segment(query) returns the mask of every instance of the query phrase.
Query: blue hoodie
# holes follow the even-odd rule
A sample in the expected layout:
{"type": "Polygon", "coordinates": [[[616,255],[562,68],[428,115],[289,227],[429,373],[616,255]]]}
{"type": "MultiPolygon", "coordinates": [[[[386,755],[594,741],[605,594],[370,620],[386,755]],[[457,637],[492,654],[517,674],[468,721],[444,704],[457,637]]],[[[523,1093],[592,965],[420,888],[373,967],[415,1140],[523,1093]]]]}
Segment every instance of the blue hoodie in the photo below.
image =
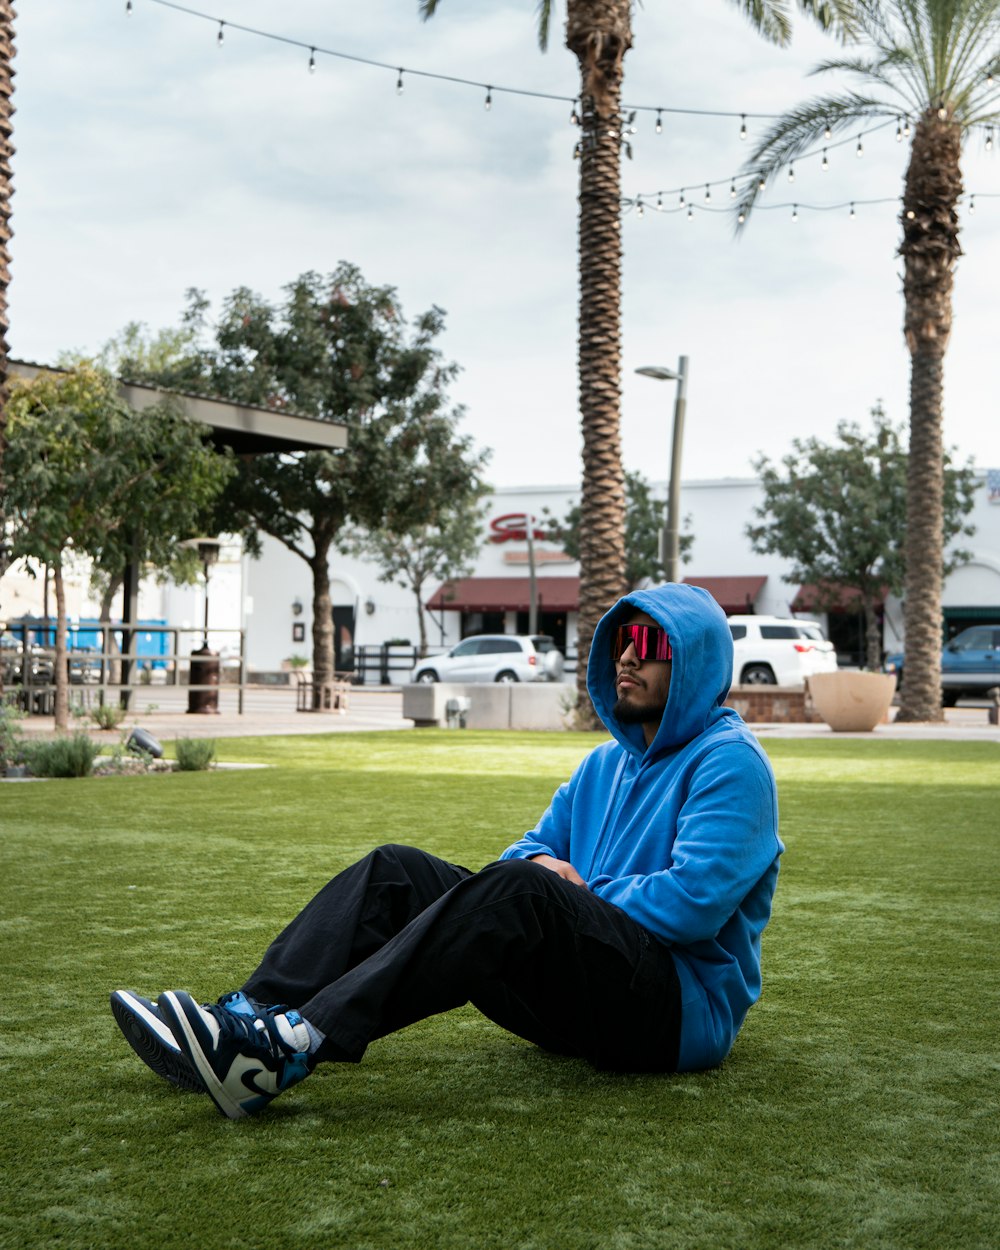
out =
{"type": "Polygon", "coordinates": [[[670,584],[627,595],[599,621],[589,654],[588,687],[594,707],[615,740],[593,750],[558,791],[535,829],[503,853],[503,860],[547,854],[570,862],[596,895],[618,906],[671,949],[682,987],[682,1020],[678,1071],[712,1067],[727,1055],[747,1012],[760,995],[760,936],[769,918],[781,851],[775,782],[767,757],[736,711],[722,706],[731,684],[734,647],[724,614],[708,593],[698,587],[670,584]],[[614,715],[616,670],[611,655],[611,631],[635,610],[644,611],[668,631],[673,655],[667,706],[654,739],[647,749],[641,724],[621,724],[614,715]]]}

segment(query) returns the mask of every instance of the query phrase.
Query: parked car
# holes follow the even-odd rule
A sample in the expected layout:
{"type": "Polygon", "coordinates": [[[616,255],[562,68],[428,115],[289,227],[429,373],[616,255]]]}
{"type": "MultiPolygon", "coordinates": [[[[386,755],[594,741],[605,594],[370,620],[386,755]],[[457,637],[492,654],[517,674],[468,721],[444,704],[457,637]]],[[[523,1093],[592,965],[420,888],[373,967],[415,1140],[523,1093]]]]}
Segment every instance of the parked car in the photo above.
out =
{"type": "Polygon", "coordinates": [[[559,681],[562,675],[564,661],[551,636],[479,635],[465,639],[445,654],[420,661],[412,670],[411,681],[423,683],[446,682],[495,682],[504,683],[542,681],[559,681]]]}
{"type": "Polygon", "coordinates": [[[806,678],[815,673],[836,671],[837,665],[835,648],[825,637],[820,626],[814,622],[759,615],[733,615],[728,621],[734,642],[734,684],[749,685],[759,684],[803,687],[806,678]]]}
{"type": "MultiPolygon", "coordinates": [[[[1000,624],[974,625],[962,631],[943,646],[941,657],[942,702],[946,706],[954,706],[959,698],[965,696],[982,696],[987,690],[1000,685],[1000,624]]],[[[896,674],[898,686],[902,686],[904,670],[904,652],[887,655],[883,671],[896,674]]]]}

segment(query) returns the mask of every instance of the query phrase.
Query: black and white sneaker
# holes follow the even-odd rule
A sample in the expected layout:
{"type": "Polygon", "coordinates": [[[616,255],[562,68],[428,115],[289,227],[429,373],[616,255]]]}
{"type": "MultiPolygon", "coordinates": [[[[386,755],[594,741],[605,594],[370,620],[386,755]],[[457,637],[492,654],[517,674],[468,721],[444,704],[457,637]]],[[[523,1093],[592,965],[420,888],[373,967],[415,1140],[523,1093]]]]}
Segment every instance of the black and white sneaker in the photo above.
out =
{"type": "Polygon", "coordinates": [[[117,990],[110,995],[111,1010],[122,1033],[133,1050],[152,1071],[183,1091],[205,1093],[205,1085],[194,1066],[178,1046],[169,1027],[154,1002],[129,990],[117,990]]]}
{"type": "Polygon", "coordinates": [[[299,1011],[284,1007],[263,1007],[251,1001],[240,990],[221,997],[218,1004],[201,1006],[185,991],[170,991],[160,995],[157,1003],[163,1019],[169,1026],[179,1048],[190,1061],[219,1110],[232,1120],[259,1113],[274,1097],[310,1074],[314,1060],[309,1054],[309,1033],[299,1011]]]}

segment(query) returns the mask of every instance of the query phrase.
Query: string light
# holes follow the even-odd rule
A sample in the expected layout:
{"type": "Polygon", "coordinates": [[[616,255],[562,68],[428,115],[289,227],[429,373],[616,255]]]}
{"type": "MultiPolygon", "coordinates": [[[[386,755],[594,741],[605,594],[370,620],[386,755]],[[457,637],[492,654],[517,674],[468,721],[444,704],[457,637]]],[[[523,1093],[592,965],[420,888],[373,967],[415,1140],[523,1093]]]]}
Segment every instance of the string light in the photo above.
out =
{"type": "Polygon", "coordinates": [[[856,151],[856,158],[863,158],[864,152],[861,135],[859,135],[858,140],[856,151]]]}
{"type": "Polygon", "coordinates": [[[735,199],[737,195],[737,191],[735,181],[732,181],[730,187],[730,199],[735,199]]]}
{"type": "Polygon", "coordinates": [[[832,137],[832,130],[828,122],[826,122],[824,130],[824,137],[828,142],[832,137]]]}
{"type": "Polygon", "coordinates": [[[657,196],[656,207],[658,211],[662,211],[663,209],[662,193],[657,192],[657,196]]]}
{"type": "Polygon", "coordinates": [[[916,215],[915,211],[912,209],[908,209],[905,214],[906,218],[911,221],[915,219],[916,215]]]}
{"type": "Polygon", "coordinates": [[[902,119],[897,117],[897,123],[895,135],[895,139],[897,143],[901,142],[903,138],[902,123],[902,119]]]}
{"type": "Polygon", "coordinates": [[[741,113],[741,125],[739,135],[740,141],[745,141],[747,138],[746,115],[741,113]]]}
{"type": "Polygon", "coordinates": [[[656,114],[655,131],[656,135],[662,133],[663,128],[662,119],[662,110],[658,109],[656,114]]]}
{"type": "Polygon", "coordinates": [[[131,16],[133,12],[133,4],[132,0],[127,0],[125,8],[126,16],[131,16]]]}
{"type": "Polygon", "coordinates": [[[488,85],[484,105],[485,111],[490,111],[492,106],[492,88],[488,85]]]}
{"type": "Polygon", "coordinates": [[[693,208],[689,205],[688,207],[687,218],[689,221],[693,220],[693,208]]]}
{"type": "Polygon", "coordinates": [[[641,219],[644,215],[644,205],[640,196],[636,201],[635,204],[637,216],[641,219]]]}
{"type": "Polygon", "coordinates": [[[797,223],[798,219],[798,205],[793,203],[792,221],[797,223]]]}
{"type": "Polygon", "coordinates": [[[679,197],[679,205],[685,205],[685,189],[681,187],[679,197]]]}
{"type": "Polygon", "coordinates": [[[849,217],[850,220],[854,220],[856,216],[855,209],[853,201],[850,206],[850,210],[849,217]]]}
{"type": "Polygon", "coordinates": [[[398,74],[396,86],[396,95],[402,95],[404,90],[403,77],[403,69],[401,66],[398,70],[398,74]]]}
{"type": "Polygon", "coordinates": [[[827,156],[827,152],[824,147],[823,151],[821,169],[823,172],[827,172],[829,168],[829,164],[827,156]]]}
{"type": "Polygon", "coordinates": [[[314,73],[316,68],[315,53],[315,47],[310,47],[310,55],[308,65],[308,70],[310,73],[314,73]]]}
{"type": "Polygon", "coordinates": [[[737,218],[739,224],[745,224],[745,213],[741,210],[738,215],[738,220],[737,218]]]}
{"type": "Polygon", "coordinates": [[[987,86],[993,87],[994,82],[994,74],[992,66],[987,72],[986,79],[987,86]]]}
{"type": "Polygon", "coordinates": [[[975,199],[974,195],[970,197],[969,208],[968,210],[970,215],[974,214],[975,210],[975,199]]]}
{"type": "Polygon", "coordinates": [[[903,134],[904,138],[909,138],[911,131],[909,117],[907,116],[904,121],[904,125],[903,134]]]}
{"type": "Polygon", "coordinates": [[[987,128],[986,134],[985,147],[986,151],[991,151],[993,147],[993,130],[992,126],[987,128]]]}
{"type": "Polygon", "coordinates": [[[710,186],[706,182],[705,189],[705,194],[704,198],[706,203],[710,202],[711,198],[710,186]]]}
{"type": "Polygon", "coordinates": [[[578,111],[578,100],[574,98],[570,119],[570,124],[578,126],[580,125],[580,117],[578,111]]]}
{"type": "Polygon", "coordinates": [[[787,177],[789,183],[795,183],[795,178],[794,165],[790,163],[787,177]]]}
{"type": "Polygon", "coordinates": [[[217,47],[222,47],[224,43],[224,30],[225,22],[220,20],[218,25],[217,42],[217,47]]]}
{"type": "Polygon", "coordinates": [[[766,188],[766,181],[763,175],[760,175],[758,182],[758,191],[763,192],[766,188]]]}

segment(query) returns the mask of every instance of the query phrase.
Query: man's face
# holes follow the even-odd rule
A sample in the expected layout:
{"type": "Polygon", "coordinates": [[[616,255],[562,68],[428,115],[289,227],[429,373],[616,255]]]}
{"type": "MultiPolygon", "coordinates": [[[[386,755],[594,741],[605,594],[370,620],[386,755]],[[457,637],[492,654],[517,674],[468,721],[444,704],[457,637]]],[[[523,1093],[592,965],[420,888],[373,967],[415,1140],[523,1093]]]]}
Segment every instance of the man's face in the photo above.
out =
{"type": "MultiPolygon", "coordinates": [[[[612,712],[620,722],[643,724],[647,745],[652,741],[663,715],[668,697],[672,666],[670,661],[639,660],[631,643],[616,662],[616,685],[617,701],[612,712]]],[[[623,623],[656,626],[657,622],[647,614],[638,611],[632,613],[623,623]]]]}

